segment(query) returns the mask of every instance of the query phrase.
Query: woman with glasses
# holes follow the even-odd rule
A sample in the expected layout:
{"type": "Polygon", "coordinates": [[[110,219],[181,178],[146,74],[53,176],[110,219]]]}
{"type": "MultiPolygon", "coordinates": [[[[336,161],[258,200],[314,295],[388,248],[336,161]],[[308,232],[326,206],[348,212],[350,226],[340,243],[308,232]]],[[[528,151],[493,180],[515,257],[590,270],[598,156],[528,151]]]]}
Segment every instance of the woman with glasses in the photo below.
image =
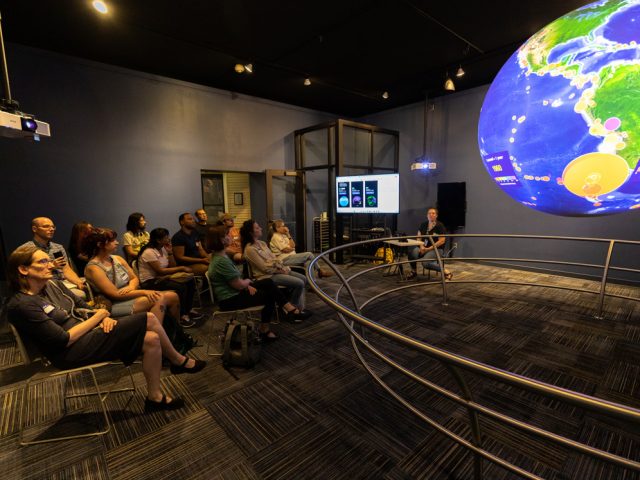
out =
{"type": "Polygon", "coordinates": [[[59,281],[52,280],[53,263],[45,252],[34,246],[21,246],[13,252],[8,261],[8,275],[14,294],[8,304],[8,318],[22,336],[31,341],[56,368],[69,369],[104,361],[120,360],[129,365],[142,354],[142,363],[148,394],[145,403],[145,411],[172,410],[185,406],[182,399],[169,397],[160,389],[160,376],[163,356],[170,362],[172,373],[195,373],[203,369],[207,362],[192,359],[180,354],[174,349],[157,317],[151,313],[140,313],[117,319],[110,318],[108,311],[103,309],[93,310],[83,301],[74,295],[59,281]]]}

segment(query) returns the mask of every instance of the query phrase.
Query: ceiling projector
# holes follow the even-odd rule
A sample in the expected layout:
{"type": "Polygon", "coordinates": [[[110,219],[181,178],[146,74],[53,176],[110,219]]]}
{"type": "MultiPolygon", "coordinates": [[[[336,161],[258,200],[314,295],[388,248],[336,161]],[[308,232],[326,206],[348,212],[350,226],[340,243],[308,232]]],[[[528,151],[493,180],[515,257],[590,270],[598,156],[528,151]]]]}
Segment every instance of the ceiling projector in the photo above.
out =
{"type": "Polygon", "coordinates": [[[0,110],[0,136],[12,138],[29,138],[38,141],[41,135],[51,137],[50,126],[48,123],[37,120],[30,115],[19,112],[14,113],[0,110]]]}

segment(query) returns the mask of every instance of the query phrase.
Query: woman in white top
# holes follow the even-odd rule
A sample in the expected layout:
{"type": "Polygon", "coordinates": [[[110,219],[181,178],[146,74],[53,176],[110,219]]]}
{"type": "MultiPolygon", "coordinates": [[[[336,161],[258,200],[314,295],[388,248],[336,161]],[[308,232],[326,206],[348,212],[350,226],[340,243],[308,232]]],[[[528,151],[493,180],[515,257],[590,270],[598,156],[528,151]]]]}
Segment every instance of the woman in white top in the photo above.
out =
{"type": "Polygon", "coordinates": [[[305,303],[305,297],[306,275],[291,271],[291,268],[283,265],[274,255],[264,241],[260,240],[262,236],[262,227],[252,219],[244,222],[240,230],[244,256],[251,269],[253,277],[258,280],[270,277],[277,286],[284,286],[292,290],[291,303],[295,305],[301,312],[302,318],[310,317],[312,313],[304,309],[305,303]]]}
{"type": "MultiPolygon", "coordinates": [[[[306,268],[309,263],[316,257],[310,252],[306,252],[296,253],[295,247],[295,243],[287,227],[282,219],[273,220],[273,233],[271,237],[269,246],[271,250],[275,255],[277,259],[281,261],[286,266],[298,266],[306,268]]],[[[334,274],[328,269],[320,268],[316,262],[315,270],[320,278],[332,276],[334,274]]]]}
{"type": "Polygon", "coordinates": [[[136,259],[137,259],[140,251],[149,241],[150,236],[146,229],[146,221],[144,215],[138,212],[130,214],[126,225],[127,231],[123,236],[123,248],[127,262],[130,264],[136,259]]]}
{"type": "Polygon", "coordinates": [[[171,242],[168,229],[162,228],[156,228],[151,231],[149,243],[141,250],[138,259],[138,272],[142,288],[164,291],[171,290],[176,292],[180,300],[180,324],[186,328],[193,326],[196,319],[201,318],[192,308],[195,289],[195,280],[191,268],[187,266],[177,266],[173,255],[171,242]]]}

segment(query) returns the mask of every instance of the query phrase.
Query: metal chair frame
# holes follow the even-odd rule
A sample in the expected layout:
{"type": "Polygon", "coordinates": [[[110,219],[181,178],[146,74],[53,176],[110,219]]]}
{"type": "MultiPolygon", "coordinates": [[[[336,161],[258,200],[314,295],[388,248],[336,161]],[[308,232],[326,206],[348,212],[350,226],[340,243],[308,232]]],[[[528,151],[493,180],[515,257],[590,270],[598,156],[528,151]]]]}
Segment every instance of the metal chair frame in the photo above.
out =
{"type": "MultiPolygon", "coordinates": [[[[458,248],[458,242],[453,242],[449,249],[444,252],[442,256],[443,264],[444,268],[444,260],[452,257],[453,252],[458,248]]],[[[422,275],[426,274],[428,279],[432,278],[431,277],[431,271],[433,270],[426,265],[424,265],[428,262],[424,261],[422,263],[422,275]]],[[[440,273],[442,272],[437,272],[440,273]]]]}
{"type": "MultiPolygon", "coordinates": [[[[110,389],[104,392],[100,389],[95,372],[100,367],[122,364],[118,362],[102,362],[71,369],[58,369],[54,367],[42,356],[31,352],[14,326],[9,324],[25,365],[30,365],[37,362],[41,363],[42,368],[27,379],[21,391],[18,421],[19,431],[19,443],[23,446],[61,441],[103,435],[110,431],[111,425],[105,405],[105,401],[110,393],[119,392],[131,392],[131,398],[135,395],[136,387],[130,367],[126,367],[131,383],[131,387],[116,389],[110,389]],[[63,417],[68,413],[67,404],[68,399],[91,396],[96,398],[96,404],[104,419],[104,428],[97,424],[95,432],[55,437],[39,440],[24,441],[24,413],[29,387],[35,383],[42,383],[46,380],[65,375],[63,393],[63,417]],[[95,391],[86,393],[72,394],[67,394],[70,374],[79,373],[87,370],[90,374],[95,391]]],[[[114,385],[120,380],[119,376],[114,383],[114,385]]]]}

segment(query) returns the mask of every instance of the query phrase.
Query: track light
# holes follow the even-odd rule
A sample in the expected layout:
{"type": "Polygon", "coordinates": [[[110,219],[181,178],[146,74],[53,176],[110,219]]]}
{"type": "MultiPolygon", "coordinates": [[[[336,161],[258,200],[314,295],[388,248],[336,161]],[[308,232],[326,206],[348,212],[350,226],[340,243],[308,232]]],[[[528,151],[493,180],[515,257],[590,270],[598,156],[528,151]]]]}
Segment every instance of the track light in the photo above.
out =
{"type": "Polygon", "coordinates": [[[385,100],[389,98],[389,93],[386,91],[385,90],[382,94],[382,98],[385,99],[385,100]]]}
{"type": "Polygon", "coordinates": [[[253,66],[251,63],[245,64],[236,63],[234,67],[234,71],[239,74],[245,73],[252,74],[253,72],[253,66]]]}
{"type": "Polygon", "coordinates": [[[108,8],[104,1],[98,0],[94,0],[92,3],[93,8],[97,11],[102,14],[107,14],[108,12],[108,8]]]}
{"type": "Polygon", "coordinates": [[[310,86],[311,85],[311,81],[309,77],[305,78],[303,83],[305,87],[306,86],[310,86]]]}
{"type": "Polygon", "coordinates": [[[446,77],[446,79],[444,85],[444,89],[447,91],[455,91],[455,86],[453,81],[449,76],[447,72],[446,77]]]}
{"type": "Polygon", "coordinates": [[[455,75],[458,78],[460,78],[464,76],[466,72],[465,72],[461,66],[460,64],[459,67],[455,75]]]}

